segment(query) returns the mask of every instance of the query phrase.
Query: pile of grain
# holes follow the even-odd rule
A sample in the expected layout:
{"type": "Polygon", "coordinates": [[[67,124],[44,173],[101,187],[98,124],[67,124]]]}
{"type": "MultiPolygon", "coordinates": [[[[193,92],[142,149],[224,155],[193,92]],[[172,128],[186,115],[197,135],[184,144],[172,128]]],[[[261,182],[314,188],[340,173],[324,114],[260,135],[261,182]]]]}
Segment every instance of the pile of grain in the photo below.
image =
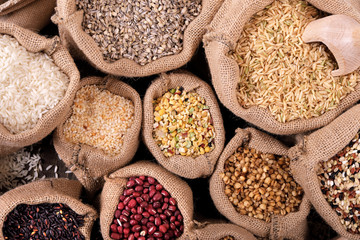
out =
{"type": "Polygon", "coordinates": [[[246,108],[257,106],[269,109],[273,116],[280,122],[286,122],[298,119],[307,119],[319,116],[332,109],[336,108],[340,101],[348,94],[353,91],[360,79],[358,71],[341,77],[332,77],[331,72],[336,69],[336,63],[324,45],[320,43],[307,44],[302,41],[301,37],[308,23],[320,17],[321,12],[309,5],[305,1],[291,0],[277,0],[265,9],[255,14],[245,26],[241,37],[232,56],[238,62],[240,69],[240,78],[237,96],[241,105],[246,108]]]}
{"type": "Polygon", "coordinates": [[[76,144],[80,143],[89,145],[103,150],[106,154],[113,155],[121,153],[124,137],[128,129],[131,127],[134,120],[134,105],[132,101],[120,96],[114,94],[107,90],[104,90],[95,85],[88,85],[83,87],[77,92],[72,109],[72,116],[64,123],[64,133],[65,137],[68,141],[76,144]]]}
{"type": "Polygon", "coordinates": [[[33,128],[41,117],[48,111],[54,107],[65,95],[69,82],[68,77],[63,73],[59,67],[55,65],[50,57],[44,53],[35,53],[29,52],[19,44],[17,40],[7,35],[0,35],[0,123],[6,127],[11,133],[16,134],[33,128]]]}

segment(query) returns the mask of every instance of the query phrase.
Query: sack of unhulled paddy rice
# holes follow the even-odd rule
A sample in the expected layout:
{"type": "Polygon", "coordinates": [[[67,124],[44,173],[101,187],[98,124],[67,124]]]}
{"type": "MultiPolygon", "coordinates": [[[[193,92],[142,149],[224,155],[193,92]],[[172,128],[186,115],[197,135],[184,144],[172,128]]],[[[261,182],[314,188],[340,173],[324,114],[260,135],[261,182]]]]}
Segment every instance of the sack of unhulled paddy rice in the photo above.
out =
{"type": "Polygon", "coordinates": [[[63,179],[51,179],[49,180],[42,180],[18,187],[6,193],[0,197],[0,239],[8,240],[13,239],[69,239],[69,235],[73,239],[81,239],[90,240],[91,230],[94,222],[97,217],[97,213],[95,209],[81,202],[80,197],[82,186],[78,181],[63,179]]]}
{"type": "Polygon", "coordinates": [[[294,177],[302,186],[307,196],[316,210],[327,223],[341,236],[346,238],[355,240],[360,238],[360,227],[359,223],[360,215],[360,186],[359,182],[360,176],[360,142],[359,138],[360,134],[360,124],[359,120],[360,114],[360,105],[356,105],[344,113],[328,125],[308,135],[303,136],[297,145],[290,149],[290,156],[292,160],[291,167],[293,170],[294,177]]]}
{"type": "Polygon", "coordinates": [[[267,237],[271,239],[306,239],[307,233],[307,216],[310,210],[310,202],[304,194],[301,186],[296,183],[293,178],[290,169],[290,159],[287,157],[288,153],[288,148],[278,141],[266,134],[251,128],[244,129],[238,129],[236,134],[225,148],[218,161],[217,166],[210,180],[210,194],[217,209],[232,222],[248,230],[255,235],[261,237],[267,237]]]}
{"type": "Polygon", "coordinates": [[[204,37],[205,52],[209,63],[213,84],[220,101],[236,115],[257,126],[271,133],[283,135],[305,132],[319,128],[329,123],[360,99],[360,75],[358,71],[339,77],[332,77],[331,72],[337,68],[336,63],[326,47],[321,43],[304,43],[301,37],[308,23],[323,16],[325,12],[333,14],[345,14],[360,22],[360,6],[358,1],[338,0],[311,0],[307,1],[289,0],[252,0],[236,1],[226,0],[208,28],[208,32],[204,37]]]}
{"type": "Polygon", "coordinates": [[[104,72],[114,75],[132,77],[148,76],[179,68],[190,61],[200,43],[206,27],[210,22],[224,0],[209,0],[177,1],[175,5],[171,0],[161,1],[123,1],[119,2],[114,0],[107,1],[105,6],[103,1],[98,0],[89,2],[76,0],[58,0],[57,7],[57,14],[53,17],[53,21],[58,24],[61,38],[73,54],[86,59],[94,66],[104,72]]]}
{"type": "Polygon", "coordinates": [[[66,48],[61,45],[58,37],[48,39],[14,24],[0,22],[0,133],[0,150],[8,153],[10,149],[16,149],[36,143],[45,137],[55,129],[57,125],[62,122],[72,103],[78,86],[80,77],[76,66],[66,48]]]}
{"type": "Polygon", "coordinates": [[[3,21],[13,23],[25,28],[35,31],[39,31],[43,28],[50,23],[50,19],[54,11],[56,4],[56,0],[0,0],[0,21],[3,21]]]}
{"type": "Polygon", "coordinates": [[[57,152],[68,168],[72,171],[87,190],[92,192],[99,189],[103,183],[103,176],[129,163],[135,154],[139,144],[139,135],[141,127],[142,113],[142,106],[140,96],[133,88],[121,81],[110,76],[104,78],[98,77],[90,77],[82,79],[80,85],[77,90],[74,103],[66,115],[66,120],[59,125],[54,134],[54,145],[57,152]]]}
{"type": "Polygon", "coordinates": [[[215,96],[210,86],[192,74],[185,72],[177,72],[168,74],[161,74],[160,77],[153,82],[146,92],[144,99],[143,139],[152,154],[161,165],[170,171],[183,177],[190,178],[196,178],[208,176],[212,173],[217,160],[223,149],[225,138],[225,133],[221,113],[215,96]]]}

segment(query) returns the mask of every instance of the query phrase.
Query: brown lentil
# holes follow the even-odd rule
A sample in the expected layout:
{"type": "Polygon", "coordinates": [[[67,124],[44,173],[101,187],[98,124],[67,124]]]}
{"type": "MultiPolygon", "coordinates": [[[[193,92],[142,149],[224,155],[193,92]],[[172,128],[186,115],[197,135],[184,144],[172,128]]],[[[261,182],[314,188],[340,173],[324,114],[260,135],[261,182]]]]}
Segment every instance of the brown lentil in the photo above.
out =
{"type": "Polygon", "coordinates": [[[83,87],[77,92],[72,109],[72,114],[68,120],[64,123],[64,134],[67,140],[76,144],[80,143],[89,145],[103,150],[106,154],[113,155],[119,154],[122,151],[123,139],[127,131],[132,125],[134,118],[134,105],[132,101],[120,96],[114,94],[107,90],[103,89],[95,85],[88,85],[83,87]]]}
{"type": "Polygon", "coordinates": [[[336,62],[322,43],[313,43],[307,44],[302,41],[302,35],[308,23],[320,17],[322,13],[305,1],[293,0],[275,0],[272,4],[256,14],[245,24],[243,32],[234,52],[231,56],[236,60],[240,68],[240,76],[237,95],[239,103],[245,108],[256,106],[268,109],[278,122],[287,122],[297,119],[307,119],[319,116],[332,109],[336,108],[341,100],[351,92],[352,92],[360,80],[359,74],[357,71],[342,77],[332,77],[331,72],[337,68],[336,62]]]}
{"type": "Polygon", "coordinates": [[[162,57],[179,53],[182,49],[184,37],[184,31],[193,19],[198,16],[201,10],[201,0],[181,0],[177,1],[167,0],[158,1],[124,0],[76,0],[77,9],[84,10],[84,17],[82,25],[84,31],[92,37],[99,46],[103,54],[104,59],[111,62],[123,58],[127,58],[135,61],[141,65],[144,65],[152,61],[162,57]]]}
{"type": "Polygon", "coordinates": [[[360,187],[359,183],[360,175],[360,145],[359,132],[350,143],[342,150],[329,160],[321,162],[317,173],[322,192],[332,208],[333,208],[341,220],[341,222],[348,231],[355,234],[360,234],[360,226],[359,222],[360,216],[360,187]]]}
{"type": "Polygon", "coordinates": [[[206,104],[205,99],[195,92],[186,92],[182,87],[178,87],[175,89],[171,89],[161,97],[153,101],[154,113],[153,136],[165,156],[168,157],[175,155],[191,156],[194,157],[210,152],[215,148],[214,144],[215,132],[209,108],[206,104]]]}
{"type": "Polygon", "coordinates": [[[270,222],[272,214],[283,215],[292,212],[297,211],[299,205],[300,205],[303,194],[302,188],[295,182],[290,173],[289,165],[291,160],[287,157],[264,153],[258,151],[245,145],[238,148],[236,152],[225,161],[224,170],[221,176],[225,184],[225,194],[236,209],[240,214],[245,215],[270,222]]]}

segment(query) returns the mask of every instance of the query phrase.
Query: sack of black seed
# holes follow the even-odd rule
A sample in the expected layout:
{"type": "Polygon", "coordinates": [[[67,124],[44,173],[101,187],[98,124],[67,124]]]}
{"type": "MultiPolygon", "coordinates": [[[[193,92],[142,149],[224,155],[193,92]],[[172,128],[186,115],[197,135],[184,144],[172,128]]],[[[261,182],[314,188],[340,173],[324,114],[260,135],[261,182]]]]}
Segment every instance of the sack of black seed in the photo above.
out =
{"type": "Polygon", "coordinates": [[[319,130],[308,135],[303,136],[297,145],[290,149],[290,155],[292,159],[291,167],[293,171],[294,177],[302,186],[306,194],[317,211],[328,224],[340,235],[348,239],[360,239],[360,186],[359,182],[360,176],[360,141],[359,137],[360,123],[359,119],[360,115],[360,105],[356,105],[344,113],[331,123],[319,130]]]}
{"type": "Polygon", "coordinates": [[[99,0],[88,1],[72,0],[58,0],[57,9],[57,14],[53,17],[53,21],[58,24],[61,38],[74,54],[85,58],[93,65],[102,71],[113,75],[133,77],[148,76],[179,68],[190,61],[200,43],[206,27],[210,22],[223,0],[209,0],[177,1],[175,5],[171,0],[159,1],[121,1],[111,0],[107,1],[99,0]]]}
{"type": "Polygon", "coordinates": [[[82,187],[78,181],[62,179],[52,179],[50,180],[42,180],[24,185],[8,192],[0,197],[0,239],[8,240],[19,239],[37,239],[42,240],[49,239],[70,240],[68,239],[85,240],[90,240],[90,236],[93,223],[97,217],[96,211],[91,207],[82,203],[79,199],[82,187]]]}
{"type": "Polygon", "coordinates": [[[25,28],[35,31],[39,31],[43,28],[50,23],[50,18],[54,12],[56,4],[56,0],[0,0],[0,21],[3,21],[13,23],[25,28]]]}
{"type": "Polygon", "coordinates": [[[215,96],[210,86],[195,76],[187,72],[180,71],[168,74],[161,74],[160,77],[153,82],[146,92],[144,99],[144,104],[143,139],[148,148],[159,163],[168,170],[180,176],[192,179],[211,175],[214,169],[215,164],[223,149],[225,138],[225,133],[221,113],[215,96]]]}
{"type": "Polygon", "coordinates": [[[135,154],[139,144],[139,135],[141,127],[142,115],[142,106],[139,94],[130,86],[116,78],[108,76],[104,78],[98,77],[88,77],[81,80],[81,83],[77,90],[73,105],[66,115],[65,121],[59,125],[54,134],[54,146],[61,159],[65,162],[67,167],[72,171],[89,192],[93,192],[101,188],[103,182],[103,176],[129,163],[135,154]]]}
{"type": "Polygon", "coordinates": [[[217,209],[232,222],[248,230],[257,236],[262,237],[268,237],[271,239],[280,239],[284,238],[295,239],[306,239],[307,233],[307,223],[306,219],[310,209],[310,203],[304,194],[302,188],[294,180],[290,171],[290,159],[287,157],[288,153],[288,148],[278,141],[270,136],[255,129],[249,128],[245,129],[237,129],[236,134],[225,148],[218,162],[210,181],[210,194],[217,209]]]}

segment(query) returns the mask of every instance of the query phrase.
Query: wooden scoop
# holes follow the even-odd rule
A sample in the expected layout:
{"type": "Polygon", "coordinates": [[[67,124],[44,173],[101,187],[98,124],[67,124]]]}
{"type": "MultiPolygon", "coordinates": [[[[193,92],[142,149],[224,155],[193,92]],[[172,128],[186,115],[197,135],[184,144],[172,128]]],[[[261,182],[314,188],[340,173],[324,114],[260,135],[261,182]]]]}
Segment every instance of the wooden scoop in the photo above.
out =
{"type": "Polygon", "coordinates": [[[345,15],[333,15],[316,20],[308,24],[302,36],[303,41],[307,43],[314,42],[322,42],[329,48],[338,63],[339,69],[332,71],[332,76],[339,76],[348,74],[356,70],[360,67],[360,23],[352,18],[345,15]]]}

